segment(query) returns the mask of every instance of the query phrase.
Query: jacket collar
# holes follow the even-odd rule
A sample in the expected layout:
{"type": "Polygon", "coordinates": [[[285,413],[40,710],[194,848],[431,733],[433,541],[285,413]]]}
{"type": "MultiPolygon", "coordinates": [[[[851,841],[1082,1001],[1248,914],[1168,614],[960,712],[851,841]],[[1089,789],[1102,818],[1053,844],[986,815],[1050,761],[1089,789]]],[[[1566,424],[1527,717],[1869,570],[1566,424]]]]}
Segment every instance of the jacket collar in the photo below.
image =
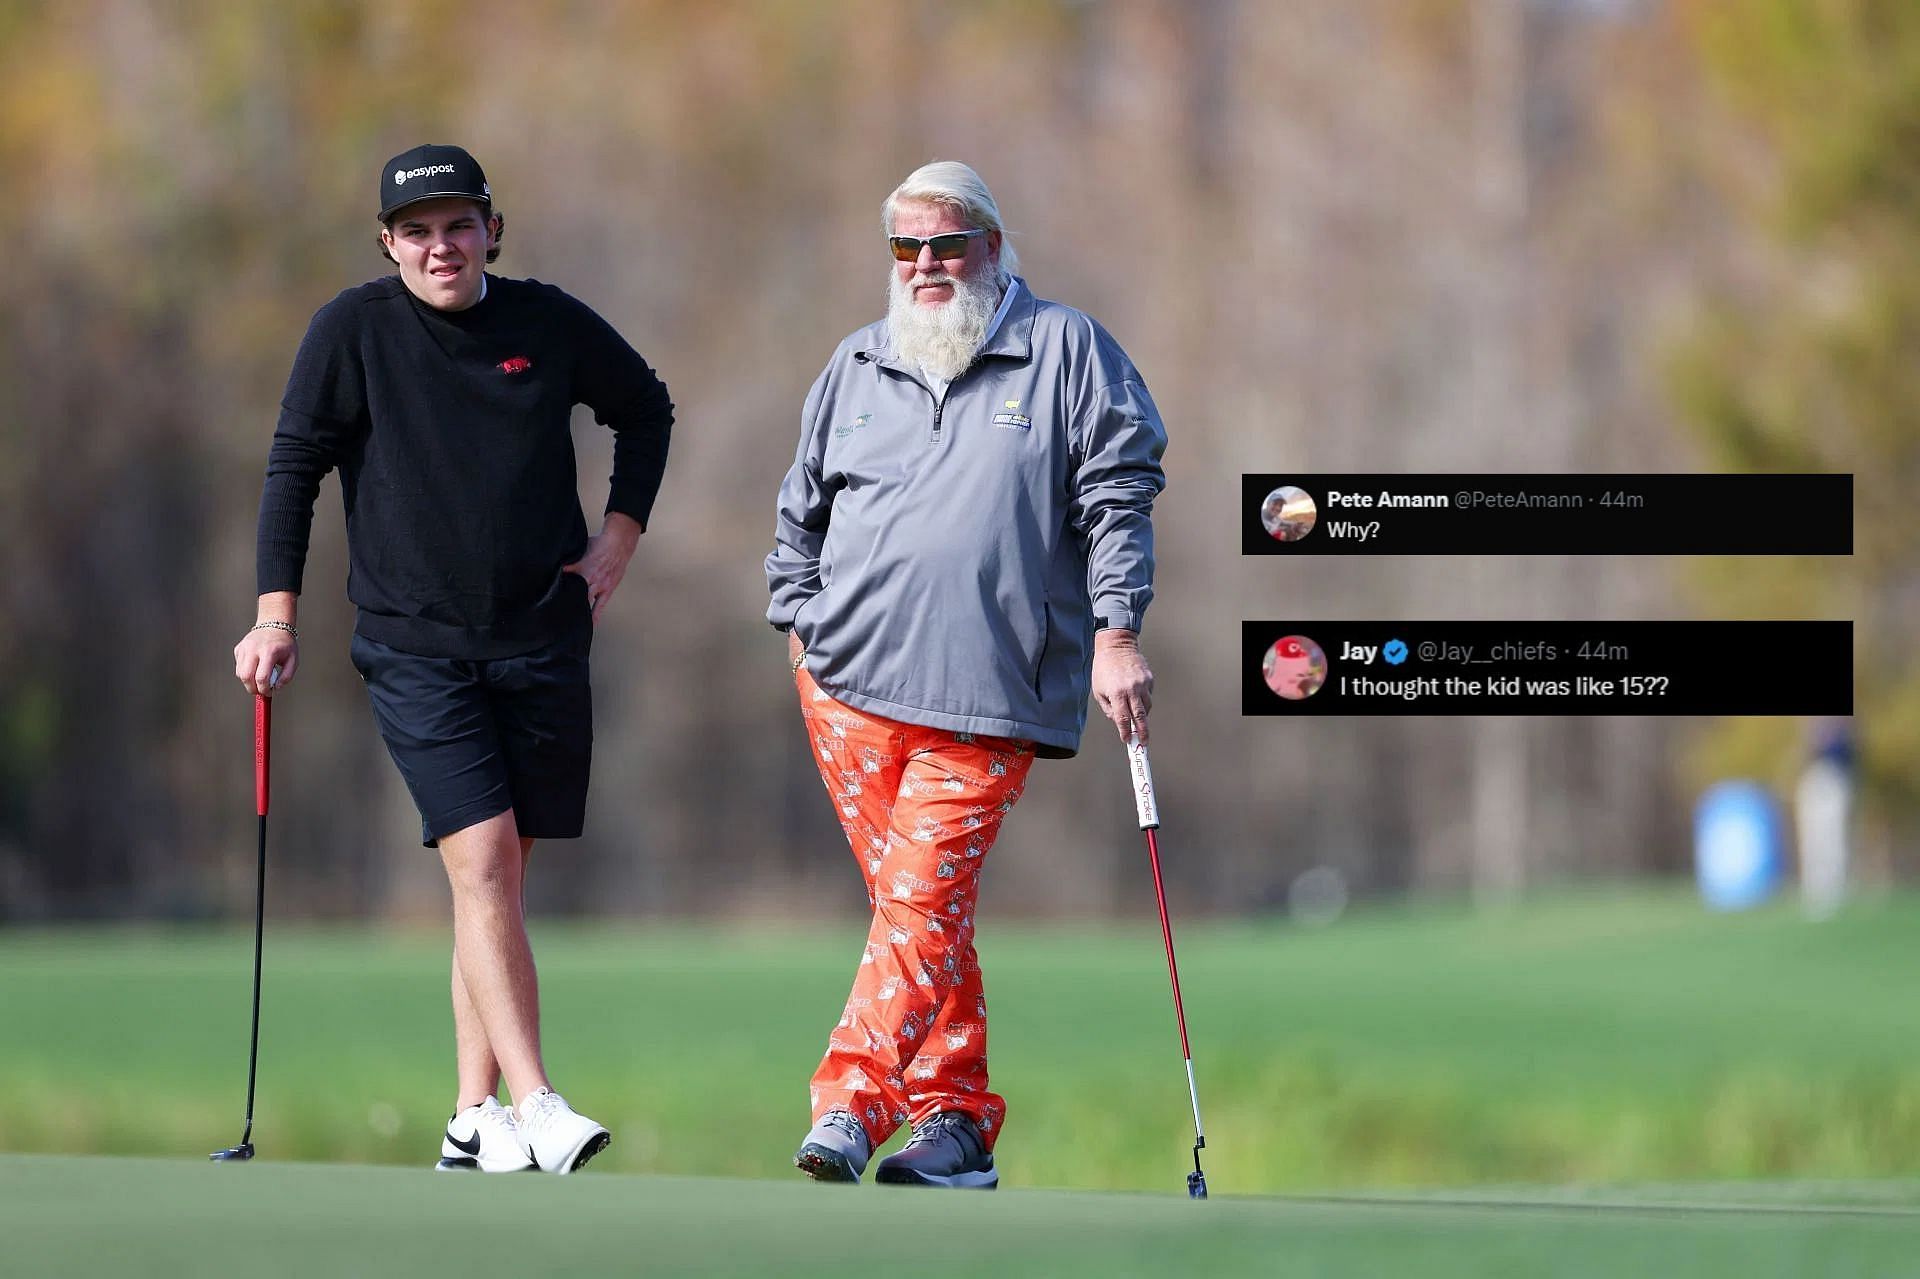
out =
{"type": "MultiPolygon", "coordinates": [[[[1007,288],[1011,295],[1005,317],[976,357],[976,363],[989,357],[1007,358],[1025,362],[1032,358],[1032,336],[1038,302],[1021,277],[1011,276],[1007,288]]],[[[879,342],[857,353],[861,359],[917,379],[922,375],[917,365],[910,365],[901,360],[892,349],[887,328],[883,321],[878,330],[879,342]]]]}

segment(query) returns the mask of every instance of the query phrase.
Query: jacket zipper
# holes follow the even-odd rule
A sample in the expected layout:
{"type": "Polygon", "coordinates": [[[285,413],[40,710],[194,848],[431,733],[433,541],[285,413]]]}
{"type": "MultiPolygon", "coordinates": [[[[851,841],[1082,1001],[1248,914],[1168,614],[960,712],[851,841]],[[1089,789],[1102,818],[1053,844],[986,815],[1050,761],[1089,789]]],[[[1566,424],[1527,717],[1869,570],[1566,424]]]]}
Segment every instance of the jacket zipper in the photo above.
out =
{"type": "Polygon", "coordinates": [[[1052,630],[1050,609],[1044,601],[1042,606],[1043,638],[1031,681],[1033,690],[1037,698],[1042,698],[1043,694],[1041,685],[1046,657],[1050,647],[1052,630]]]}
{"type": "Polygon", "coordinates": [[[931,442],[936,444],[940,442],[942,430],[942,420],[944,405],[944,396],[936,398],[931,442]]]}

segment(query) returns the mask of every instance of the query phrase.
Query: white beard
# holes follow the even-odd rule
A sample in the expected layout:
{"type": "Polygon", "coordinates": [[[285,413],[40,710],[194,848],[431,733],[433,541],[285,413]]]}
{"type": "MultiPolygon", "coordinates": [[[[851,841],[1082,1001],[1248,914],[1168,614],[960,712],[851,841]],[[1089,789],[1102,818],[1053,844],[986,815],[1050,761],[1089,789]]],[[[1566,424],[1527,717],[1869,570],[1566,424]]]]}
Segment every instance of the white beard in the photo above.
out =
{"type": "Polygon", "coordinates": [[[955,279],[943,272],[904,283],[896,271],[889,273],[888,327],[895,353],[904,361],[918,365],[928,376],[951,383],[970,367],[984,343],[1001,301],[1000,284],[992,278],[955,279]],[[943,304],[925,307],[914,300],[914,283],[946,282],[953,286],[953,296],[943,304]]]}

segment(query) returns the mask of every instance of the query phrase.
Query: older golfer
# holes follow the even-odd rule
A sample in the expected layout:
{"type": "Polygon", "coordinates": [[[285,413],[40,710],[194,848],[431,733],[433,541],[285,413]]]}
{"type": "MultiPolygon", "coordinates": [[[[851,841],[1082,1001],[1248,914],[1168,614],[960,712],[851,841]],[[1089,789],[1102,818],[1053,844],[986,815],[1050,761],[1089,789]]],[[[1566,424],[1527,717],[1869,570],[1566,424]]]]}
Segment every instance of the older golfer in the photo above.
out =
{"type": "Polygon", "coordinates": [[[383,738],[423,817],[423,842],[438,846],[453,892],[452,998],[459,1089],[438,1168],[574,1172],[608,1143],[608,1132],[553,1092],[540,1054],[538,986],[521,905],[524,874],[534,840],[582,833],[592,736],[588,662],[593,623],[618,587],[647,520],[664,468],[673,409],[665,388],[645,361],[590,308],[551,285],[488,275],[504,226],[481,167],[460,147],[426,145],[392,158],[378,173],[380,246],[399,273],[345,291],[317,312],[297,353],[269,455],[258,529],[258,621],[235,648],[236,676],[251,693],[283,692],[300,666],[295,621],[317,487],[328,470],[340,468],[357,623],[351,649],[383,738]],[[589,538],[579,503],[569,417],[583,403],[616,434],[611,489],[602,530],[589,538]],[[503,1076],[515,1108],[500,1107],[495,1094],[503,1076]]]}
{"type": "Polygon", "coordinates": [[[774,550],[767,560],[773,626],[790,632],[789,652],[809,740],[868,890],[873,919],[850,997],[812,1081],[812,1123],[795,1164],[817,1180],[858,1181],[876,1147],[910,1121],[912,1140],[877,1166],[878,1182],[992,1188],[1005,1102],[988,1087],[985,997],[972,939],[980,869],[1037,756],[1069,757],[1079,749],[1089,691],[1122,736],[1144,739],[1153,678],[1135,642],[1152,593],[1151,507],[1163,484],[1164,429],[1140,374],[1112,337],[1084,313],[1035,297],[1021,278],[994,198],[972,168],[945,161],[920,168],[885,200],[882,216],[892,263],[888,316],[843,340],[806,400],[797,455],[780,491],[774,550]]]}

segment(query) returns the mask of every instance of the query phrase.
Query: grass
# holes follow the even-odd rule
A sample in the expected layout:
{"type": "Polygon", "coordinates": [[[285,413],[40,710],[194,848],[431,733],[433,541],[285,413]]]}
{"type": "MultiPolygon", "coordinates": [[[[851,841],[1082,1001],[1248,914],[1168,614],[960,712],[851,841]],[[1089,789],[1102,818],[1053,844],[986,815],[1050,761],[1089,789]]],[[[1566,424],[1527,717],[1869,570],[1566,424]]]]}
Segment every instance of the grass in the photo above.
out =
{"type": "Polygon", "coordinates": [[[967,1195],[761,1181],[607,1175],[597,1170],[579,1178],[438,1176],[424,1170],[260,1162],[222,1166],[182,1160],[0,1156],[0,1219],[9,1272],[35,1275],[265,1273],[290,1276],[343,1274],[578,1275],[614,1274],[839,1275],[933,1268],[967,1274],[1094,1275],[1242,1274],[1268,1276],[1419,1275],[1426,1279],[1508,1275],[1612,1278],[1631,1273],[1746,1278],[1909,1274],[1920,1242],[1920,1182],[1879,1191],[1874,1206],[1848,1206],[1849,1192],[1776,1186],[1770,1207],[1617,1205],[1217,1198],[1205,1204],[1158,1196],[1026,1190],[967,1195]]]}
{"type": "MultiPolygon", "coordinates": [[[[1710,917],[1681,893],[1569,898],[1491,917],[1438,908],[1363,911],[1322,930],[1252,925],[1182,928],[1180,955],[1216,1194],[1523,1185],[1594,1195],[1615,1184],[1710,1181],[1803,1183],[1904,1177],[1920,1170],[1920,1008],[1903,979],[1920,925],[1920,896],[1895,897],[1813,926],[1785,910],[1710,917]]],[[[807,932],[539,925],[535,938],[543,979],[549,1064],[560,1087],[616,1134],[593,1173],[779,1177],[806,1122],[806,1083],[859,954],[853,928],[807,932]]],[[[194,1157],[239,1138],[251,955],[248,933],[67,930],[0,933],[0,1151],[194,1157]]],[[[987,928],[981,944],[993,1014],[994,1079],[1010,1101],[1000,1163],[1008,1184],[1180,1194],[1192,1130],[1158,934],[1147,929],[987,928]]],[[[452,1092],[444,936],[330,931],[269,923],[256,1141],[265,1159],[418,1165],[432,1158],[452,1092]]],[[[650,1178],[648,1196],[684,1184],[650,1178]]]]}

